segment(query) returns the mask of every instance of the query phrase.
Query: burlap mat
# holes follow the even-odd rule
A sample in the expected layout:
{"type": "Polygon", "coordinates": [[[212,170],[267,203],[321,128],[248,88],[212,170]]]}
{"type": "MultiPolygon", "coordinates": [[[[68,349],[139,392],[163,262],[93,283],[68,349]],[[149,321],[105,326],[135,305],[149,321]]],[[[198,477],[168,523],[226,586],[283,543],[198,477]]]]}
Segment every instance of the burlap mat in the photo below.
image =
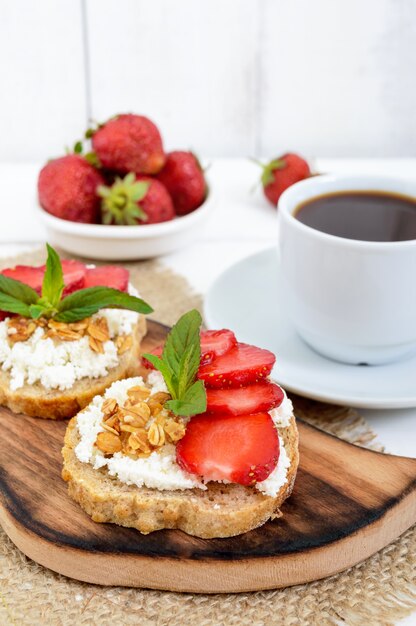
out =
{"type": "MultiPolygon", "coordinates": [[[[319,581],[286,589],[233,595],[196,595],[122,588],[104,588],[67,579],[32,562],[16,549],[0,529],[0,622],[1,626],[67,625],[88,626],[92,625],[109,626],[137,625],[144,626],[217,626],[332,625],[342,623],[361,626],[393,624],[416,608],[416,526],[395,542],[366,561],[338,575],[319,581]]],[[[193,293],[184,279],[174,274],[155,261],[130,264],[133,280],[143,296],[151,302],[155,309],[154,318],[169,324],[174,322],[181,313],[194,306],[201,307],[201,299],[193,293]]],[[[381,450],[375,439],[375,435],[355,410],[294,398],[297,414],[307,421],[351,442],[381,450]]],[[[3,267],[20,262],[44,262],[43,251],[2,262],[3,267]]]]}

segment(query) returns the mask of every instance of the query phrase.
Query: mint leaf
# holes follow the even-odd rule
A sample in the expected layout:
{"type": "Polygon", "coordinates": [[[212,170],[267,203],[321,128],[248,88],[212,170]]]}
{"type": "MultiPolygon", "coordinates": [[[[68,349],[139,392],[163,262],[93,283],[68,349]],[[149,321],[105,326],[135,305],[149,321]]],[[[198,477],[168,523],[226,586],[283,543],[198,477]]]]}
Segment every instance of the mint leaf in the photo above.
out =
{"type": "Polygon", "coordinates": [[[36,291],[27,285],[21,282],[16,280],[0,274],[0,294],[8,295],[28,305],[32,304],[37,302],[39,296],[36,291]]]}
{"type": "Polygon", "coordinates": [[[30,316],[34,319],[38,319],[44,315],[45,313],[45,307],[41,304],[32,304],[29,306],[29,310],[30,316]]]}
{"type": "Polygon", "coordinates": [[[60,301],[64,287],[62,267],[60,259],[56,251],[48,244],[46,244],[48,255],[46,263],[46,269],[43,280],[42,289],[42,300],[50,305],[51,309],[56,307],[60,301]]]}
{"type": "Polygon", "coordinates": [[[199,312],[195,309],[188,312],[181,317],[169,333],[166,340],[162,356],[162,358],[168,362],[173,371],[178,371],[181,358],[183,354],[187,349],[191,345],[195,346],[194,363],[197,369],[199,367],[200,353],[200,327],[202,323],[202,318],[199,312]]]}
{"type": "Polygon", "coordinates": [[[202,321],[200,313],[196,310],[192,310],[181,317],[168,334],[161,358],[151,354],[142,355],[161,372],[172,399],[165,404],[175,414],[182,416],[196,415],[205,411],[207,404],[205,387],[202,381],[197,380],[197,375],[200,362],[200,328],[202,321]]]}
{"type": "Polygon", "coordinates": [[[73,322],[81,320],[92,315],[103,308],[115,308],[132,310],[138,313],[147,314],[154,310],[142,299],[136,297],[109,287],[90,287],[73,293],[62,300],[58,305],[58,313],[54,317],[57,321],[68,322],[73,322]]]}
{"type": "Polygon", "coordinates": [[[207,398],[205,388],[203,382],[198,380],[191,385],[181,399],[177,400],[170,400],[166,402],[165,406],[176,414],[187,417],[206,412],[207,405],[207,398]]]}
{"type": "Polygon", "coordinates": [[[143,357],[147,359],[155,368],[161,372],[164,379],[167,387],[171,396],[174,391],[174,387],[172,383],[172,375],[170,370],[167,364],[159,357],[155,355],[149,354],[144,354],[143,357]]]}
{"type": "Polygon", "coordinates": [[[30,287],[21,282],[0,274],[0,310],[36,319],[41,317],[54,318],[58,321],[67,322],[76,322],[92,315],[103,308],[113,308],[126,309],[145,314],[151,313],[153,309],[146,302],[139,298],[109,287],[93,287],[77,291],[62,299],[64,284],[62,266],[59,256],[53,248],[46,243],[48,255],[42,286],[42,293],[41,297],[30,287]]]}
{"type": "Polygon", "coordinates": [[[188,388],[193,382],[195,379],[196,374],[198,370],[200,360],[198,356],[195,364],[195,357],[196,352],[195,345],[190,345],[185,351],[179,363],[178,374],[178,390],[177,394],[180,399],[185,395],[188,388]]]}
{"type": "Polygon", "coordinates": [[[14,313],[21,315],[25,317],[30,317],[29,305],[14,297],[1,291],[0,296],[0,310],[7,312],[14,313]]]}

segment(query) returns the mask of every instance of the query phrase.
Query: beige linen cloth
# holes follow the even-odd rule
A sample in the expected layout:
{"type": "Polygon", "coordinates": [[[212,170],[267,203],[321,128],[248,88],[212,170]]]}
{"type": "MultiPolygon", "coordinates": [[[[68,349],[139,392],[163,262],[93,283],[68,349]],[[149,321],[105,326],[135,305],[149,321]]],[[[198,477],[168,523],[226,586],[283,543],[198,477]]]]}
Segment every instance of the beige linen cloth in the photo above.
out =
{"type": "MultiPolygon", "coordinates": [[[[122,626],[126,625],[155,626],[295,626],[347,624],[361,626],[379,626],[393,624],[416,608],[416,526],[396,541],[366,561],[340,574],[323,580],[286,589],[238,594],[199,595],[124,588],[105,588],[68,579],[38,565],[24,556],[0,529],[0,626],[76,625],[122,626]]],[[[183,313],[193,307],[201,308],[201,299],[190,288],[186,281],[154,261],[126,264],[132,273],[132,279],[142,296],[156,309],[152,318],[171,325],[183,313]]],[[[297,416],[348,441],[380,450],[374,441],[375,435],[355,410],[294,398],[297,416]]],[[[2,267],[23,263],[44,262],[44,250],[3,261],[2,267]]]]}

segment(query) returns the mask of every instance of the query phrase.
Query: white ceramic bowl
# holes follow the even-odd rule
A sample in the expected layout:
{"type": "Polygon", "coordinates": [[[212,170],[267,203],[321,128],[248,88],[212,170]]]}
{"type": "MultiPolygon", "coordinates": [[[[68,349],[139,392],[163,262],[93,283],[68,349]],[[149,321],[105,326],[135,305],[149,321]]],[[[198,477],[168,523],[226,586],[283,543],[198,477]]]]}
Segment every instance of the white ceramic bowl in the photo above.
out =
{"type": "Polygon", "coordinates": [[[37,211],[39,216],[46,228],[48,242],[70,253],[84,257],[101,260],[130,260],[147,259],[166,254],[185,247],[196,241],[200,236],[207,220],[215,204],[215,200],[210,190],[204,203],[192,213],[169,221],[155,224],[132,226],[124,226],[77,223],[55,217],[38,207],[37,211]]]}

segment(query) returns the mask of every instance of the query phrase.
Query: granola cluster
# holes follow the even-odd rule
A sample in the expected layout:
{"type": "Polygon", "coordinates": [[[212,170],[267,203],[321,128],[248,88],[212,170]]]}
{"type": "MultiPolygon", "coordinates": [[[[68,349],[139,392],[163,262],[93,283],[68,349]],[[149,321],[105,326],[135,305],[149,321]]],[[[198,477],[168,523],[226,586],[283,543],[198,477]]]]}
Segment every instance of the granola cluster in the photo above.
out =
{"type": "MultiPolygon", "coordinates": [[[[43,338],[50,338],[65,341],[75,341],[81,339],[84,335],[88,336],[90,350],[103,354],[104,350],[103,344],[110,340],[110,336],[107,322],[104,317],[92,318],[87,318],[79,322],[69,323],[59,322],[52,319],[41,318],[36,320],[22,317],[14,317],[8,320],[8,338],[11,343],[23,342],[29,339],[38,327],[43,328],[45,332],[43,338]]],[[[119,335],[115,341],[118,353],[121,355],[132,347],[132,335],[119,335]]]]}
{"type": "Polygon", "coordinates": [[[128,398],[124,405],[120,406],[115,399],[109,398],[104,401],[102,409],[104,415],[102,426],[105,430],[98,434],[95,444],[98,449],[106,455],[110,455],[121,452],[133,458],[142,458],[147,457],[154,451],[161,448],[165,443],[176,443],[185,435],[185,425],[180,418],[171,413],[164,405],[171,397],[168,393],[164,392],[151,393],[149,389],[143,386],[136,386],[128,389],[128,398]]]}

